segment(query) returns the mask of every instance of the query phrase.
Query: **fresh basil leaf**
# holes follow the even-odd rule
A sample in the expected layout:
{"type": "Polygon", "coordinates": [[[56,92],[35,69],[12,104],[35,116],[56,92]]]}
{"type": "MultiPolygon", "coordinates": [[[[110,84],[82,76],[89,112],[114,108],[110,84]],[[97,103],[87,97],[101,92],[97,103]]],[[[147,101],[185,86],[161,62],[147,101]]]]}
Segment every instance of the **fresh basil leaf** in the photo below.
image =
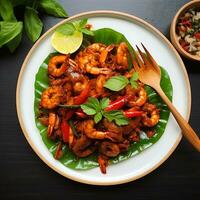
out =
{"type": "Polygon", "coordinates": [[[124,116],[122,112],[123,111],[117,110],[112,110],[108,112],[106,112],[109,116],[114,117],[112,118],[124,116]]]}
{"type": "Polygon", "coordinates": [[[116,124],[117,124],[118,126],[127,125],[129,124],[129,120],[124,117],[123,119],[123,117],[121,118],[117,119],[119,118],[114,119],[116,124]]]}
{"type": "Polygon", "coordinates": [[[109,120],[110,123],[111,121],[115,119],[106,112],[103,112],[103,116],[107,119],[109,120]]]}
{"type": "Polygon", "coordinates": [[[138,83],[135,81],[130,81],[132,88],[137,89],[138,87],[138,83]]]}
{"type": "Polygon", "coordinates": [[[76,29],[77,30],[79,31],[80,29],[80,20],[77,20],[72,22],[76,29]]]}
{"type": "Polygon", "coordinates": [[[102,110],[101,109],[100,103],[99,102],[97,98],[89,97],[87,103],[89,104],[98,111],[102,110]]]}
{"type": "MultiPolygon", "coordinates": [[[[4,21],[17,22],[16,18],[14,14],[13,6],[11,1],[5,0],[0,0],[0,14],[2,17],[2,18],[4,21]]],[[[6,44],[6,45],[9,49],[11,53],[13,53],[17,47],[18,47],[21,41],[22,32],[22,28],[20,32],[17,36],[7,43],[6,44]]]]}
{"type": "Polygon", "coordinates": [[[139,79],[139,75],[138,72],[134,72],[130,80],[131,81],[132,80],[133,81],[137,81],[139,79]]]}
{"type": "Polygon", "coordinates": [[[76,30],[81,31],[81,29],[84,29],[86,24],[87,24],[88,19],[87,18],[83,18],[85,19],[73,21],[73,23],[76,28],[76,30]]]}
{"type": "Polygon", "coordinates": [[[15,7],[21,5],[27,5],[27,0],[10,0],[11,4],[12,2],[13,7],[15,7]]]}
{"type": "Polygon", "coordinates": [[[61,33],[65,35],[72,35],[75,31],[76,30],[74,25],[72,24],[74,23],[68,23],[64,24],[57,28],[56,31],[61,33]]]}
{"type": "Polygon", "coordinates": [[[88,19],[86,18],[85,18],[79,21],[79,28],[84,28],[87,23],[88,19]]]}
{"type": "Polygon", "coordinates": [[[80,31],[85,34],[87,35],[94,36],[94,32],[91,30],[89,30],[85,28],[81,28],[80,31]]]}
{"type": "Polygon", "coordinates": [[[136,89],[138,88],[138,83],[136,81],[138,80],[139,76],[140,75],[136,72],[134,73],[133,74],[130,80],[131,86],[136,89]]]}
{"type": "Polygon", "coordinates": [[[8,0],[0,0],[0,15],[1,15],[3,20],[6,21],[16,21],[16,17],[15,17],[12,3],[8,0]]]}
{"type": "Polygon", "coordinates": [[[64,9],[57,1],[53,0],[40,0],[39,5],[39,7],[43,9],[46,13],[57,17],[67,17],[68,15],[64,9]]]}
{"type": "Polygon", "coordinates": [[[121,113],[118,113],[121,111],[114,110],[107,112],[103,112],[104,117],[108,119],[110,122],[116,118],[116,116],[120,114],[121,116],[121,113]]]}
{"type": "Polygon", "coordinates": [[[106,98],[106,97],[102,99],[101,98],[100,103],[101,109],[105,109],[109,104],[109,100],[110,102],[109,98],[106,98]]]}
{"type": "Polygon", "coordinates": [[[6,45],[12,54],[15,50],[19,45],[21,41],[22,35],[22,29],[21,31],[16,37],[6,44],[6,45]]]}
{"type": "Polygon", "coordinates": [[[101,121],[102,117],[102,116],[101,112],[99,112],[94,116],[94,120],[96,124],[101,121]]]}
{"type": "Polygon", "coordinates": [[[112,121],[116,121],[114,122],[118,125],[127,125],[129,122],[127,118],[125,118],[125,117],[122,112],[123,111],[116,110],[112,110],[114,111],[104,112],[103,114],[105,118],[107,118],[110,122],[112,121]]]}
{"type": "Polygon", "coordinates": [[[34,9],[29,7],[26,7],[25,11],[24,20],[25,26],[25,30],[29,39],[33,42],[35,42],[39,37],[42,31],[43,24],[42,23],[42,22],[38,16],[38,12],[34,9]]]}
{"type": "Polygon", "coordinates": [[[84,113],[86,113],[88,115],[92,115],[96,114],[96,110],[90,106],[90,105],[86,103],[87,104],[82,104],[81,107],[84,113]]]}
{"type": "Polygon", "coordinates": [[[4,22],[0,22],[0,47],[1,47],[5,44],[9,42],[14,38],[20,33],[21,33],[23,25],[22,22],[10,22],[2,21],[4,22]]]}
{"type": "Polygon", "coordinates": [[[119,91],[123,89],[129,82],[127,78],[124,76],[120,75],[118,76],[114,76],[107,80],[105,84],[104,83],[104,87],[109,89],[113,91],[119,91]]]}

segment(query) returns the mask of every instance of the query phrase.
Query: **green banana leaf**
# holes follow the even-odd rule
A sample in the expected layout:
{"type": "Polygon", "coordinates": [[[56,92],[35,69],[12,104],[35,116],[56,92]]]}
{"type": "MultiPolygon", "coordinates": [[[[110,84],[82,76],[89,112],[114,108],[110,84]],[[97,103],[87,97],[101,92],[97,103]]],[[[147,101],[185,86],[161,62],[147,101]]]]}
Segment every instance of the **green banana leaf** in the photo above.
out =
{"type": "MultiPolygon", "coordinates": [[[[156,134],[149,139],[143,131],[140,136],[141,140],[137,142],[132,143],[128,151],[124,153],[122,153],[118,156],[110,160],[110,164],[114,164],[127,159],[137,154],[151,146],[158,141],[164,132],[166,125],[168,121],[170,112],[166,106],[161,99],[153,89],[148,86],[145,86],[148,95],[149,101],[157,105],[160,110],[160,118],[159,123],[155,126],[156,134]]],[[[35,122],[37,127],[46,146],[54,156],[56,148],[59,144],[49,139],[46,134],[47,128],[40,123],[38,119],[39,110],[38,108],[41,97],[43,90],[49,86],[47,68],[50,57],[58,53],[51,53],[43,62],[39,68],[35,78],[35,99],[34,104],[35,118],[35,122]]],[[[78,158],[69,150],[67,146],[63,146],[63,150],[64,154],[59,161],[66,166],[73,169],[80,170],[84,170],[93,168],[98,166],[97,158],[97,154],[93,154],[85,158],[76,159],[78,158]]],[[[132,48],[130,44],[126,38],[120,33],[108,28],[103,29],[95,30],[95,34],[93,38],[93,42],[99,42],[103,43],[107,45],[112,44],[117,44],[121,42],[126,42],[128,46],[130,51],[132,52],[132,48]]],[[[172,100],[172,95],[173,91],[171,82],[168,73],[161,66],[161,72],[162,76],[161,81],[161,86],[166,95],[172,100]]]]}

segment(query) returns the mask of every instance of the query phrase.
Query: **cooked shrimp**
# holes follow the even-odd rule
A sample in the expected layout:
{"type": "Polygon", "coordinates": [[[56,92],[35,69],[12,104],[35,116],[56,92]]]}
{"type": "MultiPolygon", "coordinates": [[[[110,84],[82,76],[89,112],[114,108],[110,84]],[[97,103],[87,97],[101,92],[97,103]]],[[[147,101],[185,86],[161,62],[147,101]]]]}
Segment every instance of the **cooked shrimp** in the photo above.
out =
{"type": "Polygon", "coordinates": [[[51,112],[50,114],[49,112],[49,119],[47,133],[48,137],[50,137],[51,136],[54,129],[58,129],[59,124],[60,122],[59,118],[56,114],[51,112]]]}
{"type": "Polygon", "coordinates": [[[108,68],[102,68],[94,67],[90,65],[87,65],[86,67],[86,71],[89,73],[96,75],[101,74],[108,74],[112,71],[108,68]]]}
{"type": "Polygon", "coordinates": [[[48,71],[49,75],[51,75],[55,77],[59,77],[64,74],[67,68],[67,64],[66,60],[68,59],[68,56],[64,55],[56,55],[58,56],[53,56],[50,60],[48,66],[48,71]]]}
{"type": "Polygon", "coordinates": [[[96,90],[97,94],[101,94],[104,93],[104,85],[107,79],[105,75],[99,75],[96,80],[96,90]]]}
{"type": "Polygon", "coordinates": [[[74,103],[74,96],[73,98],[72,93],[73,92],[70,91],[66,92],[62,99],[63,102],[61,103],[68,105],[73,105],[74,103]]]}
{"type": "Polygon", "coordinates": [[[86,52],[91,53],[99,53],[99,55],[102,51],[106,49],[106,45],[105,45],[101,43],[94,43],[90,45],[85,49],[86,52]]]}
{"type": "Polygon", "coordinates": [[[73,91],[76,93],[79,93],[84,90],[87,85],[89,80],[88,79],[86,76],[80,76],[74,83],[73,87],[73,91]]]}
{"type": "Polygon", "coordinates": [[[49,122],[49,120],[48,116],[42,116],[38,118],[41,124],[45,126],[48,126],[49,122]]]}
{"type": "Polygon", "coordinates": [[[109,158],[104,155],[101,155],[101,153],[98,157],[98,161],[100,169],[103,174],[106,174],[106,169],[108,165],[108,162],[109,158]]]}
{"type": "Polygon", "coordinates": [[[92,145],[94,146],[90,145],[92,144],[91,138],[90,140],[87,136],[86,137],[83,133],[80,138],[76,140],[75,144],[73,144],[72,149],[73,152],[79,157],[85,157],[91,154],[96,150],[96,146],[92,145]]]}
{"type": "Polygon", "coordinates": [[[70,82],[70,78],[69,77],[61,78],[56,78],[52,76],[50,76],[49,79],[50,86],[62,86],[66,83],[70,82]]]}
{"type": "Polygon", "coordinates": [[[132,107],[136,106],[140,106],[144,105],[147,100],[147,94],[144,88],[142,87],[137,88],[139,89],[134,90],[133,97],[130,101],[129,99],[128,105],[132,107]]]}
{"type": "Polygon", "coordinates": [[[120,135],[122,132],[122,127],[121,126],[117,126],[114,122],[110,122],[108,119],[104,118],[103,120],[103,124],[104,126],[108,131],[118,133],[120,135]]]}
{"type": "Polygon", "coordinates": [[[61,98],[63,94],[63,91],[61,87],[57,86],[51,86],[53,87],[49,87],[42,93],[40,105],[44,108],[48,109],[52,109],[56,107],[61,102],[61,98]]]}
{"type": "Polygon", "coordinates": [[[96,78],[90,80],[91,86],[89,93],[89,96],[92,97],[98,97],[99,95],[96,91],[96,78]]]}
{"type": "Polygon", "coordinates": [[[109,122],[106,118],[103,120],[103,124],[107,131],[113,133],[113,136],[115,132],[115,135],[114,140],[118,142],[120,142],[124,140],[123,135],[123,128],[125,127],[118,126],[113,122],[109,122]]]}
{"type": "Polygon", "coordinates": [[[99,148],[100,153],[101,153],[109,157],[113,157],[117,156],[120,152],[119,146],[117,144],[107,141],[103,141],[105,142],[102,142],[99,148]]]}
{"type": "Polygon", "coordinates": [[[63,154],[62,147],[62,142],[59,142],[58,147],[57,145],[56,151],[54,157],[56,159],[60,159],[61,158],[63,154]]]}
{"type": "Polygon", "coordinates": [[[112,44],[108,46],[100,52],[100,56],[99,61],[101,65],[104,65],[108,57],[109,52],[110,52],[114,49],[115,45],[112,44]]]}
{"type": "Polygon", "coordinates": [[[156,125],[159,121],[160,117],[159,114],[159,108],[158,110],[154,104],[146,103],[143,107],[143,109],[145,112],[142,117],[144,118],[142,120],[144,125],[148,127],[152,127],[156,125]]]}
{"type": "Polygon", "coordinates": [[[124,66],[120,68],[124,69],[127,69],[128,67],[128,47],[126,43],[125,42],[121,42],[123,43],[120,43],[117,49],[117,56],[116,54],[117,64],[120,66],[124,66]]]}
{"type": "Polygon", "coordinates": [[[94,53],[83,52],[79,52],[79,53],[76,57],[76,61],[79,67],[82,71],[84,73],[88,73],[96,75],[101,74],[108,74],[112,71],[108,68],[100,68],[99,55],[94,53]]]}
{"type": "Polygon", "coordinates": [[[124,140],[122,143],[118,144],[120,151],[120,152],[124,152],[128,151],[130,144],[131,143],[127,140],[124,140]]]}
{"type": "Polygon", "coordinates": [[[88,137],[92,139],[101,139],[99,140],[105,139],[109,139],[113,141],[116,141],[117,137],[117,135],[118,134],[107,131],[105,132],[96,130],[94,127],[94,121],[90,119],[88,120],[86,120],[82,122],[82,129],[83,131],[87,136],[88,137]]]}

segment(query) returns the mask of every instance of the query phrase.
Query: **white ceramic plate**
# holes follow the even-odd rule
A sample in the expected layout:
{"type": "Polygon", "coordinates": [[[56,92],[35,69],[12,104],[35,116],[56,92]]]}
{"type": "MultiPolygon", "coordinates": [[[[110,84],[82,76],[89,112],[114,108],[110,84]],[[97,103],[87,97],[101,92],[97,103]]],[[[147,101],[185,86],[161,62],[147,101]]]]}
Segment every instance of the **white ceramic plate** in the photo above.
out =
{"type": "Polygon", "coordinates": [[[49,40],[56,27],[68,21],[83,18],[88,18],[94,29],[97,29],[106,27],[111,28],[124,34],[129,41],[134,46],[142,42],[152,54],[159,64],[165,68],[168,72],[172,82],[174,94],[173,97],[173,103],[184,117],[188,120],[191,104],[191,97],[189,80],[183,63],[179,56],[173,47],[161,33],[149,24],[138,18],[127,14],[110,11],[95,11],[93,12],[83,13],[69,18],[56,25],[42,36],[31,49],[24,62],[18,80],[16,97],[17,103],[17,110],[19,121],[25,136],[32,148],[43,161],[50,167],[64,176],[79,182],[98,185],[113,185],[128,182],[139,178],[151,172],[166,160],[174,150],[178,144],[181,138],[181,132],[175,121],[171,115],[165,131],[163,135],[159,141],[151,147],[134,157],[115,165],[109,166],[106,175],[101,174],[99,168],[97,168],[85,171],[79,171],[70,169],[61,164],[59,161],[55,160],[44,144],[34,121],[34,111],[33,107],[34,103],[34,86],[35,76],[40,65],[49,53],[54,51],[49,40]]]}

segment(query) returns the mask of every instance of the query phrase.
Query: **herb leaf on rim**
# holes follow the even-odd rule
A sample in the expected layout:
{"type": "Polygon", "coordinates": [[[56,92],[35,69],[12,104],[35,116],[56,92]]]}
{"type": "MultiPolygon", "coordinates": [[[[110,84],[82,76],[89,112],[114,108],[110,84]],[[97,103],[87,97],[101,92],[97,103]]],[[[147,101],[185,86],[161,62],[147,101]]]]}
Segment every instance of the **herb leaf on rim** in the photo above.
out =
{"type": "Polygon", "coordinates": [[[74,23],[66,23],[62,25],[57,28],[56,31],[62,34],[67,35],[72,35],[75,31],[76,29],[74,25],[72,24],[74,23]]]}

